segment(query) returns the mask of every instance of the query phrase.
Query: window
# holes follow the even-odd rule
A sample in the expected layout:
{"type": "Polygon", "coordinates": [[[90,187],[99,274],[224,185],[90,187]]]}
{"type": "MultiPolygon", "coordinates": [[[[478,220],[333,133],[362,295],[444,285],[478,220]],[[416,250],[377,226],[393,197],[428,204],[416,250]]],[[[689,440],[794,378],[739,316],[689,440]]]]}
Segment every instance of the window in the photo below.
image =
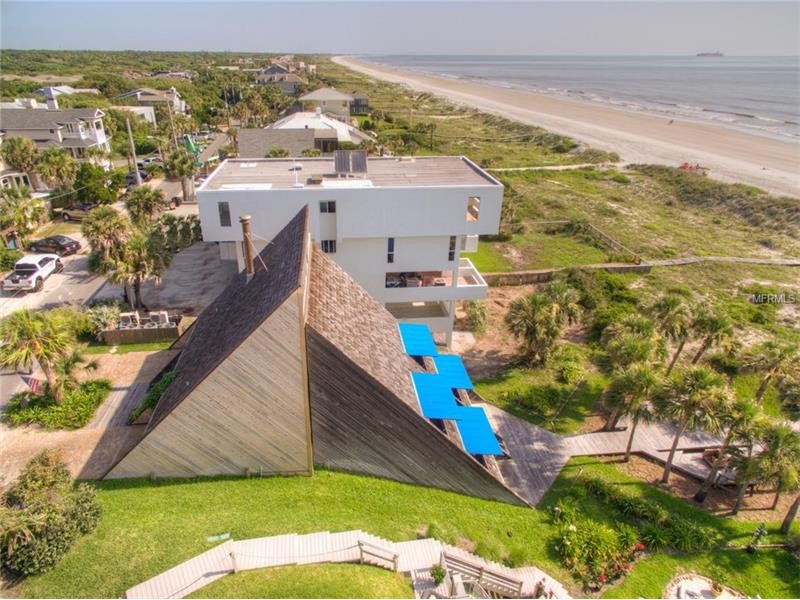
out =
{"type": "Polygon", "coordinates": [[[323,252],[328,253],[336,253],[336,240],[322,240],[320,244],[321,244],[321,248],[323,252]]]}
{"type": "Polygon", "coordinates": [[[221,227],[231,227],[231,219],[229,203],[227,202],[218,202],[219,219],[221,227]]]}
{"type": "Polygon", "coordinates": [[[395,238],[391,237],[387,239],[387,263],[394,263],[395,242],[395,238]]]}
{"type": "Polygon", "coordinates": [[[456,246],[457,236],[450,236],[449,240],[449,244],[448,261],[455,261],[456,246]]]}
{"type": "Polygon", "coordinates": [[[336,213],[336,201],[320,201],[320,213],[336,213]]]}
{"type": "Polygon", "coordinates": [[[470,197],[468,201],[467,211],[466,216],[466,221],[478,221],[479,217],[480,207],[480,197],[470,197]]]}

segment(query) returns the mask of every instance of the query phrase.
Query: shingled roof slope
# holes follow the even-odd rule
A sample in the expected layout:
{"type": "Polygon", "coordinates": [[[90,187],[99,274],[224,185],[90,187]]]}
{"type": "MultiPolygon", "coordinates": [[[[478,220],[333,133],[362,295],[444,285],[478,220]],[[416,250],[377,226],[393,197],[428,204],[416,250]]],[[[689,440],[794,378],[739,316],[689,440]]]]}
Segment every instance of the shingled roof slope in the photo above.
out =
{"type": "Polygon", "coordinates": [[[176,366],[177,376],[161,397],[148,426],[149,432],[187,397],[191,391],[243,342],[300,286],[304,260],[308,213],[305,206],[255,259],[255,274],[248,282],[246,272],[241,272],[199,316],[193,328],[190,340],[181,354],[176,366]]]}
{"type": "Polygon", "coordinates": [[[419,413],[419,407],[411,381],[410,371],[422,371],[418,364],[405,354],[400,337],[396,319],[336,263],[315,246],[312,250],[309,303],[308,307],[307,324],[339,349],[351,360],[419,413]]]}

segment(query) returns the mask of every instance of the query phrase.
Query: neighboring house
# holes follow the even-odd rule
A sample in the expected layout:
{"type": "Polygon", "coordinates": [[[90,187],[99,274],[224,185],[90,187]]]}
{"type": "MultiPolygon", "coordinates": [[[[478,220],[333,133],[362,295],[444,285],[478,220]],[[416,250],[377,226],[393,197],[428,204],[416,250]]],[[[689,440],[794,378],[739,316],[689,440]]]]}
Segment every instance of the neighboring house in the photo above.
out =
{"type": "Polygon", "coordinates": [[[224,161],[198,191],[199,213],[205,242],[219,242],[222,258],[236,259],[242,267],[241,233],[235,225],[239,215],[251,214],[257,249],[263,247],[302,206],[311,207],[311,237],[373,296],[400,319],[427,324],[434,331],[447,334],[449,344],[457,301],[486,298],[488,287],[469,259],[460,257],[461,251],[476,252],[478,235],[498,233],[504,186],[465,157],[366,157],[364,152],[339,152],[332,158],[274,159],[239,159],[224,161]]]}
{"type": "Polygon", "coordinates": [[[162,79],[168,79],[185,80],[192,81],[192,73],[189,71],[154,71],[150,76],[151,78],[162,79]]]}
{"type": "Polygon", "coordinates": [[[304,109],[311,107],[319,108],[324,113],[330,113],[342,117],[349,118],[351,111],[350,107],[353,100],[352,96],[343,93],[333,88],[325,87],[303,95],[299,97],[299,101],[303,103],[304,109]]]}
{"type": "Polygon", "coordinates": [[[369,109],[368,96],[361,92],[353,91],[351,95],[352,99],[350,107],[351,114],[365,114],[369,113],[369,109]]]}
{"type": "Polygon", "coordinates": [[[271,64],[270,66],[265,68],[260,71],[263,75],[270,75],[289,74],[290,72],[289,68],[281,64],[271,64]]]}
{"type": "Polygon", "coordinates": [[[153,106],[128,106],[114,105],[112,110],[126,111],[141,117],[147,122],[154,126],[157,126],[157,119],[155,109],[153,106]]]}
{"type": "Polygon", "coordinates": [[[59,86],[53,86],[40,88],[35,92],[48,98],[54,98],[60,95],[85,94],[93,94],[98,95],[101,93],[99,89],[95,88],[76,88],[66,85],[59,86]]]}
{"type": "Polygon", "coordinates": [[[298,112],[287,115],[269,126],[268,129],[284,129],[288,130],[299,129],[310,129],[315,130],[316,139],[320,141],[317,147],[324,153],[333,152],[336,148],[337,143],[348,143],[359,144],[372,139],[365,133],[345,122],[323,115],[318,108],[316,112],[298,112]],[[322,140],[328,140],[327,144],[322,140]]]}
{"type": "MultiPolygon", "coordinates": [[[[311,243],[312,211],[303,207],[277,230],[273,240],[199,316],[174,369],[175,378],[158,401],[140,441],[117,461],[104,478],[276,475],[310,475],[316,466],[359,473],[522,505],[523,501],[505,485],[495,458],[503,452],[482,408],[469,406],[467,393],[455,391],[470,383],[458,357],[447,357],[460,365],[461,380],[439,372],[433,358],[412,358],[413,348],[393,317],[331,259],[311,243]],[[430,418],[432,406],[447,409],[436,418],[430,418]]],[[[243,239],[243,228],[235,226],[243,239]]]]}
{"type": "Polygon", "coordinates": [[[182,100],[178,91],[173,86],[167,90],[158,90],[150,88],[138,88],[122,94],[118,98],[131,100],[140,106],[146,106],[171,105],[173,111],[177,113],[185,113],[187,109],[187,104],[182,100]]]}
{"type": "Polygon", "coordinates": [[[89,148],[97,148],[106,153],[110,151],[110,143],[103,124],[104,113],[101,109],[91,108],[55,110],[36,108],[0,108],[0,131],[4,134],[6,139],[13,137],[25,137],[33,140],[40,149],[54,146],[68,149],[74,158],[81,159],[88,158],[89,148]]]}
{"type": "Polygon", "coordinates": [[[291,96],[295,95],[298,87],[306,84],[305,80],[293,73],[269,73],[271,74],[260,73],[256,79],[257,83],[264,85],[272,85],[277,87],[286,95],[291,96]]]}
{"type": "Polygon", "coordinates": [[[268,156],[269,151],[273,148],[280,148],[286,150],[290,156],[297,157],[302,156],[303,151],[311,150],[317,148],[314,129],[272,129],[251,128],[238,130],[238,158],[263,158],[268,156]]]}
{"type": "MultiPolygon", "coordinates": [[[[10,168],[4,161],[0,153],[0,188],[16,187],[22,185],[31,186],[31,182],[28,175],[26,174],[10,168]]],[[[0,131],[0,147],[1,149],[5,135],[0,131]]]]}

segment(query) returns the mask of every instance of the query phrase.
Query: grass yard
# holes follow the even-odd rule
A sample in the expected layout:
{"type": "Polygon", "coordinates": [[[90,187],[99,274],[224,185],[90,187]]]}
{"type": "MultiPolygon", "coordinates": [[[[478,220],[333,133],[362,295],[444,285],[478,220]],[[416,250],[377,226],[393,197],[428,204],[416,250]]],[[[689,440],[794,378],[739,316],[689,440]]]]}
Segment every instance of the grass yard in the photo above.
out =
{"type": "Polygon", "coordinates": [[[462,253],[461,256],[470,259],[476,269],[482,273],[503,272],[508,272],[513,270],[511,263],[502,253],[498,244],[479,241],[477,251],[473,253],[462,253]]]}
{"type": "Polygon", "coordinates": [[[253,570],[227,576],[191,594],[188,598],[414,598],[410,580],[402,575],[372,566],[352,564],[320,564],[253,570]]]}
{"type": "MultiPolygon", "coordinates": [[[[120,480],[97,482],[98,498],[104,512],[97,530],[80,539],[55,569],[22,582],[21,592],[24,597],[121,597],[126,589],[214,546],[206,537],[228,531],[235,540],[292,532],[303,533],[360,529],[398,542],[428,534],[450,543],[472,542],[478,554],[516,566],[536,564],[569,586],[575,595],[581,593],[559,562],[554,546],[556,530],[546,511],[571,488],[573,475],[578,467],[613,475],[633,488],[671,503],[671,509],[698,513],[726,530],[726,538],[739,543],[746,541],[755,524],[720,520],[616,471],[613,466],[574,460],[552,487],[537,511],[441,491],[342,473],[318,471],[314,477],[278,477],[259,479],[203,479],[195,481],[120,480]]],[[[800,569],[790,555],[776,551],[771,562],[760,559],[759,580],[730,582],[749,594],[759,593],[764,597],[797,597],[800,593],[800,569]]],[[[239,597],[269,595],[260,582],[277,581],[254,574],[240,586],[221,582],[222,588],[209,595],[223,596],[228,592],[239,597]]],[[[650,580],[670,575],[660,562],[641,561],[630,575],[650,580]]],[[[584,504],[591,517],[613,521],[617,517],[596,499],[588,498],[584,504]]],[[[727,572],[731,578],[753,576],[738,563],[727,572]]],[[[292,589],[300,595],[313,594],[314,587],[292,589]]],[[[361,589],[354,596],[366,596],[366,590],[361,589]]],[[[382,587],[373,593],[379,595],[389,588],[382,587]]]]}
{"type": "Polygon", "coordinates": [[[74,221],[64,221],[60,219],[57,219],[45,225],[36,232],[34,239],[40,239],[46,237],[58,235],[71,236],[81,232],[81,223],[74,221]]]}

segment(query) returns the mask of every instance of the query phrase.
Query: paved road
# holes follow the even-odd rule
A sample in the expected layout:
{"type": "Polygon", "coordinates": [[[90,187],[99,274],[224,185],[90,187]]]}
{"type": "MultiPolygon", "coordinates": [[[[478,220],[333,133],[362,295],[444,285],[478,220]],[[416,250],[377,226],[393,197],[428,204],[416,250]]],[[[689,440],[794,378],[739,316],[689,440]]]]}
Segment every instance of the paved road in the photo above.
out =
{"type": "MultiPolygon", "coordinates": [[[[25,292],[3,293],[0,297],[0,318],[22,308],[43,309],[70,304],[83,304],[95,294],[105,283],[105,279],[88,272],[88,257],[87,253],[84,253],[63,258],[64,270],[60,273],[55,274],[46,280],[43,291],[24,293],[25,292]]],[[[73,234],[72,237],[79,239],[85,247],[85,241],[78,235],[73,234]]]]}

